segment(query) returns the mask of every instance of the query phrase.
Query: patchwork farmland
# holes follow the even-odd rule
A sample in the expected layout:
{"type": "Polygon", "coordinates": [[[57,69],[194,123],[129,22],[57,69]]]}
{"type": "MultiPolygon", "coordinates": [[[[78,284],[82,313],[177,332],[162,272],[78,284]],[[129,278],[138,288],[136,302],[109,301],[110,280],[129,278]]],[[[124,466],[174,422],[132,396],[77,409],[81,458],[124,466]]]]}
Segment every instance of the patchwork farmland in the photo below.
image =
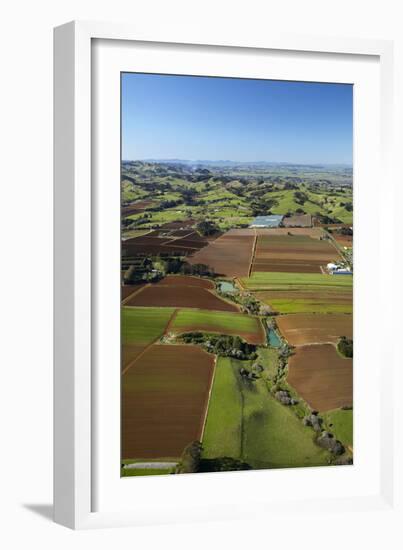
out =
{"type": "Polygon", "coordinates": [[[352,215],[350,210],[351,186],[345,173],[321,174],[321,180],[309,171],[298,181],[294,171],[263,175],[258,171],[202,168],[135,162],[122,165],[122,385],[122,476],[269,468],[283,468],[353,463],[353,385],[352,340],[353,336],[352,215]],[[320,442],[325,433],[337,441],[337,450],[320,442]],[[350,274],[334,274],[339,269],[350,274]]]}

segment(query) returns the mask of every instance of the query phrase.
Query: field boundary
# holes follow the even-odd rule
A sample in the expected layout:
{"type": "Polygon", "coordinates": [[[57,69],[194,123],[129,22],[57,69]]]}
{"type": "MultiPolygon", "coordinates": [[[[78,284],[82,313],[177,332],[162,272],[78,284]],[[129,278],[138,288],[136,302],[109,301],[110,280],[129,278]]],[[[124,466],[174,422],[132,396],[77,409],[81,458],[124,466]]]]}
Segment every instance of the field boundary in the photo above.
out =
{"type": "Polygon", "coordinates": [[[176,315],[178,311],[176,308],[171,315],[165,328],[162,334],[158,336],[154,339],[148,344],[146,346],[140,353],[137,357],[136,357],[122,370],[121,375],[121,376],[125,375],[128,371],[146,352],[151,347],[163,336],[165,335],[167,328],[173,320],[176,315]]]}
{"type": "Polygon", "coordinates": [[[176,308],[172,314],[164,330],[163,335],[163,336],[165,335],[166,336],[169,332],[169,330],[176,317],[178,313],[181,308],[176,308]]]}
{"type": "Polygon", "coordinates": [[[257,244],[258,238],[258,234],[256,229],[254,227],[254,241],[252,249],[251,258],[248,273],[248,278],[250,277],[252,272],[254,260],[255,258],[257,244]]]}
{"type": "Polygon", "coordinates": [[[205,428],[207,420],[211,397],[213,387],[216,374],[217,364],[217,355],[215,355],[214,358],[214,365],[213,372],[210,384],[210,386],[206,401],[204,415],[202,421],[201,428],[200,437],[199,441],[202,443],[204,435],[205,428]]]}
{"type": "MultiPolygon", "coordinates": [[[[134,296],[141,293],[143,290],[151,285],[149,283],[143,286],[142,286],[136,290],[135,290],[121,302],[122,307],[123,306],[134,296]]],[[[130,307],[129,305],[128,307],[130,307]]]]}

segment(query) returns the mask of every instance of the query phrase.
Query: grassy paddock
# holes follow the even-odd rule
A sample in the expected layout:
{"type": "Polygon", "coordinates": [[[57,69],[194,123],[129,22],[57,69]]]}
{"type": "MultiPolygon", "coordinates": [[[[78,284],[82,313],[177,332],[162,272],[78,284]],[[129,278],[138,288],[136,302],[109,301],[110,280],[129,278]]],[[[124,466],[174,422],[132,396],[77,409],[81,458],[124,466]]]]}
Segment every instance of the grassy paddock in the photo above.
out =
{"type": "Polygon", "coordinates": [[[204,440],[204,457],[230,456],[245,461],[254,468],[279,468],[327,465],[330,457],[328,452],[318,447],[314,442],[314,432],[309,428],[304,426],[291,409],[279,403],[268,391],[267,382],[262,378],[252,382],[241,377],[239,373],[240,368],[250,368],[251,363],[227,358],[219,361],[210,402],[204,440]],[[223,427],[224,422],[232,427],[227,431],[223,427]]]}
{"type": "Polygon", "coordinates": [[[174,468],[170,469],[154,469],[148,468],[140,469],[125,469],[121,468],[121,477],[147,476],[148,475],[168,475],[174,472],[174,468]]]}
{"type": "Polygon", "coordinates": [[[323,414],[326,429],[327,429],[334,434],[336,438],[346,445],[353,446],[353,410],[348,410],[336,409],[323,414]]]}
{"type": "Polygon", "coordinates": [[[352,276],[338,276],[312,273],[287,273],[265,272],[254,272],[250,277],[241,279],[242,284],[249,290],[307,290],[311,288],[317,289],[320,288],[347,289],[352,288],[352,276]]]}
{"type": "Polygon", "coordinates": [[[204,451],[203,456],[206,458],[212,458],[225,456],[236,457],[240,457],[241,451],[242,396],[238,387],[237,380],[230,359],[223,357],[218,358],[205,428],[203,440],[204,451]]]}
{"type": "Polygon", "coordinates": [[[124,344],[146,344],[150,343],[163,334],[166,326],[174,311],[174,308],[140,307],[122,307],[122,340],[124,344]]]}
{"type": "Polygon", "coordinates": [[[264,333],[259,319],[255,317],[245,314],[230,312],[221,312],[201,310],[191,310],[183,309],[178,312],[172,324],[172,331],[181,332],[201,330],[199,331],[222,333],[232,335],[252,335],[258,339],[264,338],[264,333]]]}

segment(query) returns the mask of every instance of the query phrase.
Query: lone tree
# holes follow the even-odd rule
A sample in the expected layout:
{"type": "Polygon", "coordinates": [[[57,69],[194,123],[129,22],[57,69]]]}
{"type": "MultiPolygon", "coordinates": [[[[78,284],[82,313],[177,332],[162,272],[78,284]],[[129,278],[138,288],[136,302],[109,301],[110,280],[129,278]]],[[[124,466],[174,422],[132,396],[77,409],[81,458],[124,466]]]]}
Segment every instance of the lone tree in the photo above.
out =
{"type": "Polygon", "coordinates": [[[353,357],[353,340],[348,338],[344,336],[342,336],[339,341],[337,346],[340,353],[346,357],[351,358],[353,357]]]}
{"type": "Polygon", "coordinates": [[[182,474],[183,473],[193,473],[198,472],[200,468],[200,464],[202,448],[202,444],[198,441],[194,441],[185,447],[181,457],[181,460],[177,466],[176,473],[182,474]]]}

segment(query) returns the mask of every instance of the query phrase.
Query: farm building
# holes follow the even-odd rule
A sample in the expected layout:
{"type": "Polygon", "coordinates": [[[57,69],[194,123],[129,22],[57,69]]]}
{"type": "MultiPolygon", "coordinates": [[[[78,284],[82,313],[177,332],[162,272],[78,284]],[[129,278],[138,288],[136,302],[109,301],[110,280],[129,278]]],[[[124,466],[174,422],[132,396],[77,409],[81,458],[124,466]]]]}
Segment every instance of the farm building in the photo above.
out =
{"type": "Polygon", "coordinates": [[[333,275],[353,275],[352,271],[346,268],[340,268],[333,271],[332,272],[333,275]]]}
{"type": "Polygon", "coordinates": [[[269,215],[267,216],[257,216],[249,227],[254,228],[271,228],[278,227],[282,221],[283,217],[282,215],[269,215]]]}
{"type": "Polygon", "coordinates": [[[349,268],[341,266],[337,264],[333,263],[328,263],[327,265],[327,269],[330,274],[335,275],[350,275],[354,274],[352,272],[349,268]]]}

